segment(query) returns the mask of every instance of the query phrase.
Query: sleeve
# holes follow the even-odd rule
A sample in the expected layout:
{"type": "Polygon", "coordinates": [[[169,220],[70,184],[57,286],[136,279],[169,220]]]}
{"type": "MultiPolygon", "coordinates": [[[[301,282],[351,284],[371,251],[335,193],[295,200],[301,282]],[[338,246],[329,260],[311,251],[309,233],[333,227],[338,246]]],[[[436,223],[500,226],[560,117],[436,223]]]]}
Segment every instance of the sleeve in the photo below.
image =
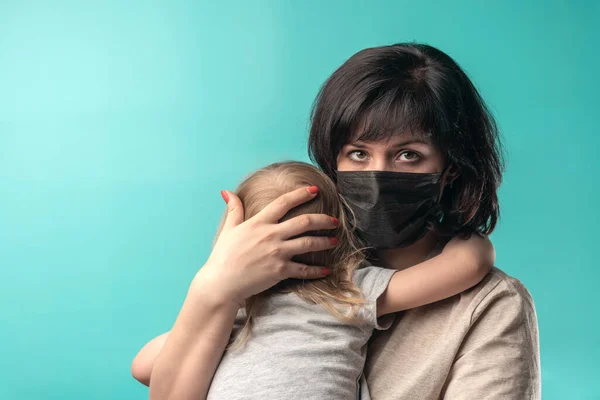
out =
{"type": "Polygon", "coordinates": [[[361,291],[365,303],[358,315],[369,325],[374,329],[385,330],[390,327],[394,320],[394,315],[390,314],[377,318],[377,300],[387,288],[392,277],[396,270],[383,268],[373,266],[369,266],[355,270],[354,277],[354,281],[361,291]]]}
{"type": "Polygon", "coordinates": [[[515,280],[509,290],[491,291],[473,313],[471,327],[464,339],[448,377],[441,398],[448,400],[463,399],[478,399],[537,400],[541,399],[541,390],[538,327],[534,304],[526,288],[519,282],[515,280]]]}

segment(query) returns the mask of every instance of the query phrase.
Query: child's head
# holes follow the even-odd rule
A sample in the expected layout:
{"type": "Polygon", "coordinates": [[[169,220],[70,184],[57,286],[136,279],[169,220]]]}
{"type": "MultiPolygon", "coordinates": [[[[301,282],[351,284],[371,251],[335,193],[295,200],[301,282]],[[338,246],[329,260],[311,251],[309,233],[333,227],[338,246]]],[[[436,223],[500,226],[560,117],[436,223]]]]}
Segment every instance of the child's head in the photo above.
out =
{"type": "Polygon", "coordinates": [[[236,192],[244,206],[246,220],[257,214],[270,203],[282,195],[286,193],[302,187],[317,186],[319,190],[318,194],[314,199],[291,210],[279,221],[281,222],[305,214],[325,214],[340,219],[339,227],[333,230],[311,231],[300,236],[324,236],[337,237],[339,241],[337,246],[330,250],[309,253],[293,257],[294,261],[310,265],[326,266],[338,271],[350,256],[355,265],[363,255],[357,249],[358,245],[347,223],[342,201],[332,180],[317,168],[307,163],[290,161],[272,164],[253,173],[240,184],[236,192]]]}
{"type": "Polygon", "coordinates": [[[303,187],[317,186],[319,190],[318,195],[310,201],[292,209],[279,222],[305,214],[325,214],[339,219],[339,225],[335,230],[312,231],[300,236],[329,236],[339,238],[338,244],[332,249],[295,256],[293,260],[300,263],[328,267],[333,271],[328,277],[315,280],[303,280],[289,279],[269,290],[246,300],[246,325],[233,344],[233,349],[241,346],[247,339],[262,298],[275,293],[292,292],[307,301],[321,305],[335,316],[344,321],[351,322],[355,320],[359,308],[363,303],[360,292],[352,279],[353,272],[364,259],[364,254],[359,247],[359,243],[352,233],[346,218],[343,202],[332,180],[318,169],[310,164],[299,162],[283,162],[272,164],[253,173],[240,184],[236,192],[243,204],[246,220],[257,214],[270,203],[282,195],[296,189],[303,187]]]}

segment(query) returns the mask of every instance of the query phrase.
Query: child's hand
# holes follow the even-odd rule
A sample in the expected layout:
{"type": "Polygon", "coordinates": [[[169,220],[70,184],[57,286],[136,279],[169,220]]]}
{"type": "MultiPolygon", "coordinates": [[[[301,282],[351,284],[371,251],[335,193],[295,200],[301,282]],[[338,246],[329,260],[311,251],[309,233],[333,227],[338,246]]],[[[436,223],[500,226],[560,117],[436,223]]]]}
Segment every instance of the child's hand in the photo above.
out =
{"type": "Polygon", "coordinates": [[[469,239],[463,239],[456,237],[449,241],[447,245],[443,248],[442,254],[451,256],[453,259],[460,260],[468,265],[474,265],[484,275],[488,273],[494,265],[495,261],[495,250],[493,245],[487,236],[481,236],[473,233],[469,239]]]}

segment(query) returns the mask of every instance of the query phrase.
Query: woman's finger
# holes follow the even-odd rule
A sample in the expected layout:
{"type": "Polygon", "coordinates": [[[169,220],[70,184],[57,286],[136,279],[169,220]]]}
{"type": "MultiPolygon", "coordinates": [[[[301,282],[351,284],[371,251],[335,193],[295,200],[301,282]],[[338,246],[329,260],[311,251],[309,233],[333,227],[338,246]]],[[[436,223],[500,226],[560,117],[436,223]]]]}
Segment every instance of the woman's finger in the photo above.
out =
{"type": "Polygon", "coordinates": [[[317,196],[318,189],[315,185],[307,188],[300,188],[282,195],[273,201],[257,214],[254,218],[267,223],[276,223],[290,210],[299,205],[311,200],[317,196]]]}
{"type": "Polygon", "coordinates": [[[229,229],[240,224],[244,221],[244,210],[243,205],[241,201],[238,196],[231,192],[225,190],[221,192],[223,198],[227,204],[228,209],[226,219],[222,229],[229,229]]]}
{"type": "Polygon", "coordinates": [[[284,279],[290,278],[303,279],[317,279],[322,278],[330,274],[331,270],[328,268],[314,266],[310,266],[300,263],[290,262],[286,264],[285,275],[284,279]]]}
{"type": "Polygon", "coordinates": [[[285,240],[281,246],[282,253],[291,258],[294,256],[312,252],[327,250],[335,247],[338,243],[338,239],[334,237],[310,236],[304,236],[286,241],[285,240]]]}
{"type": "Polygon", "coordinates": [[[278,224],[277,231],[282,238],[285,239],[303,234],[309,231],[324,230],[331,230],[337,228],[339,225],[339,219],[323,214],[303,214],[278,224]]]}

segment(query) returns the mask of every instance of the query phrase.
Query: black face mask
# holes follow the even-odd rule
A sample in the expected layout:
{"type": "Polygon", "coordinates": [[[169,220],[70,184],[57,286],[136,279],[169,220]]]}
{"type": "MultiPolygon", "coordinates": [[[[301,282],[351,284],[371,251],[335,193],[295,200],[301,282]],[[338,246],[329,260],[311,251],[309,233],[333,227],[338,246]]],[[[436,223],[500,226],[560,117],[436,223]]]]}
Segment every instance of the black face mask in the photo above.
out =
{"type": "Polygon", "coordinates": [[[354,223],[360,237],[370,246],[376,249],[389,249],[409,246],[424,236],[427,231],[431,221],[438,221],[441,217],[441,211],[438,202],[441,189],[440,184],[441,174],[406,173],[383,171],[337,171],[337,184],[339,192],[346,200],[354,215],[354,219],[350,216],[350,221],[354,223]]]}

